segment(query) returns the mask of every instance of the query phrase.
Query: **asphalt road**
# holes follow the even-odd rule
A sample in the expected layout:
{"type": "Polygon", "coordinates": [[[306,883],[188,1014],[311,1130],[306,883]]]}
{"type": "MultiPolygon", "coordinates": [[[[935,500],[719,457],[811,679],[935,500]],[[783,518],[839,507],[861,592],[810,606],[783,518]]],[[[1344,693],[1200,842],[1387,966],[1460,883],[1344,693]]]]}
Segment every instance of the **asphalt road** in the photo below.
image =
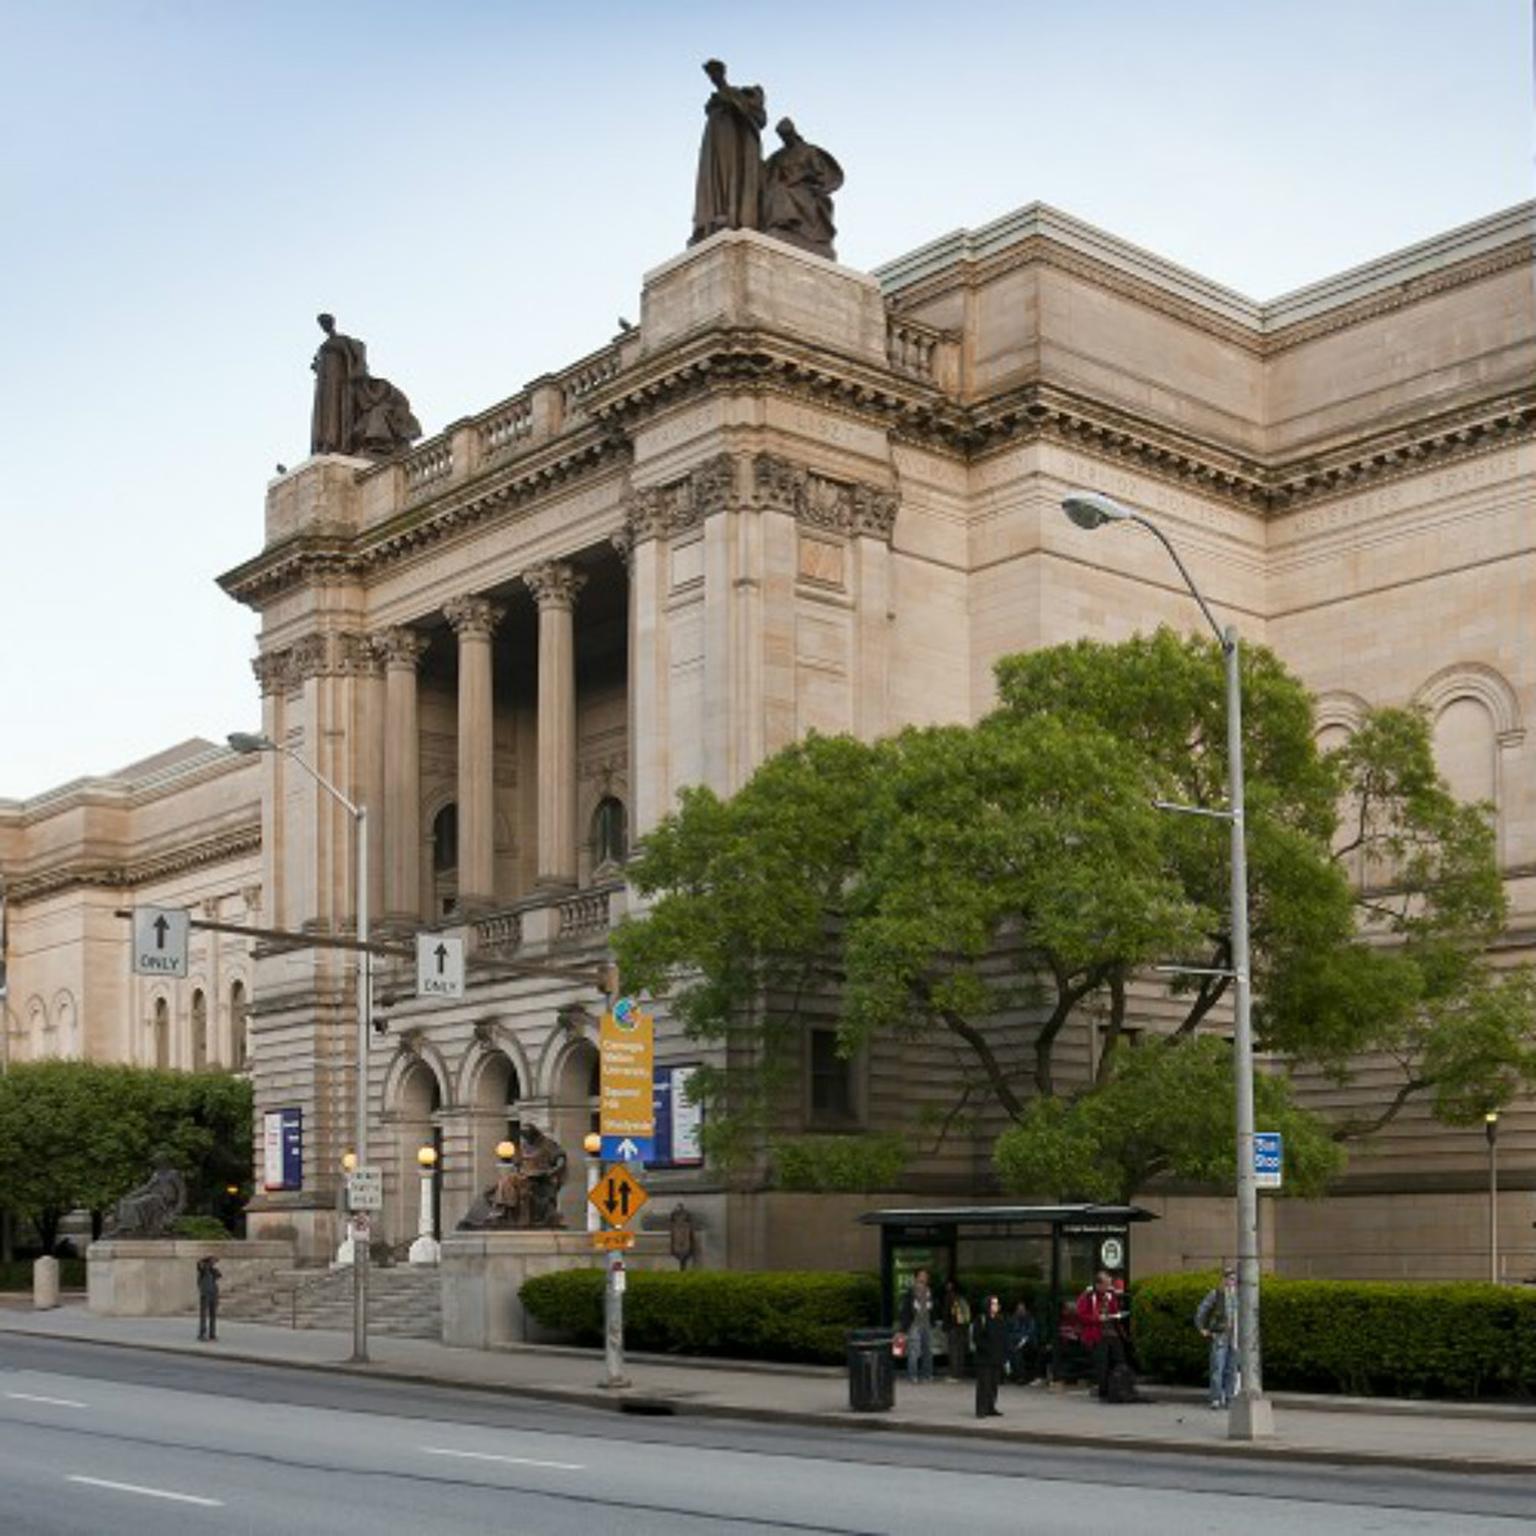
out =
{"type": "Polygon", "coordinates": [[[1441,1536],[1509,1536],[1536,1526],[1536,1477],[1465,1476],[971,1444],[964,1439],[810,1430],[688,1417],[645,1417],[297,1370],[7,1336],[0,1338],[0,1531],[7,1536],[113,1536],[280,1532],[344,1536],[620,1533],[624,1536],[789,1532],[932,1536],[937,1532],[1167,1536],[1419,1532],[1441,1536]]]}

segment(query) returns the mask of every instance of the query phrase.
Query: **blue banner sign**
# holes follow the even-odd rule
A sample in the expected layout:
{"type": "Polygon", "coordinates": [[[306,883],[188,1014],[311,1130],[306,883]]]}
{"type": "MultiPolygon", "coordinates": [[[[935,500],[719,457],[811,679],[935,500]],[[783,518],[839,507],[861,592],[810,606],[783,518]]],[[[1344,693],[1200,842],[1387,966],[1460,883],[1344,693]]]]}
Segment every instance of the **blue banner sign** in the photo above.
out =
{"type": "Polygon", "coordinates": [[[297,1190],[303,1187],[303,1109],[295,1106],[268,1111],[263,1116],[263,1152],[264,1188],[269,1191],[297,1190]]]}
{"type": "Polygon", "coordinates": [[[1273,1132],[1256,1132],[1254,1136],[1254,1170],[1256,1187],[1280,1189],[1283,1183],[1283,1133],[1273,1132]]]}

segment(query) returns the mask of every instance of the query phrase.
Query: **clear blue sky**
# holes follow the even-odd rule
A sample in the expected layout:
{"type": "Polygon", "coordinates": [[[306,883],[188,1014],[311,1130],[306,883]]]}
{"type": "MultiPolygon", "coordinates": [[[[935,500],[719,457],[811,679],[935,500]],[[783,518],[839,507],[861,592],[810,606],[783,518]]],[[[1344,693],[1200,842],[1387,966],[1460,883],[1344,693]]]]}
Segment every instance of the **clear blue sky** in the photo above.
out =
{"type": "Polygon", "coordinates": [[[0,273],[0,796],[25,797],[83,774],[105,772],[195,733],[215,738],[256,721],[254,616],[224,598],[213,577],[258,550],[265,479],[306,454],[315,312],[326,307],[367,344],[373,367],[406,389],[429,434],[603,343],[637,307],[641,273],[684,247],[705,82],[698,64],[716,54],[841,160],[849,179],[839,205],[841,259],[868,268],[947,231],[1043,199],[1258,299],[1269,297],[1532,196],[1531,44],[1528,0],[978,0],[952,7],[902,0],[736,5],[357,0],[0,0],[0,273]]]}

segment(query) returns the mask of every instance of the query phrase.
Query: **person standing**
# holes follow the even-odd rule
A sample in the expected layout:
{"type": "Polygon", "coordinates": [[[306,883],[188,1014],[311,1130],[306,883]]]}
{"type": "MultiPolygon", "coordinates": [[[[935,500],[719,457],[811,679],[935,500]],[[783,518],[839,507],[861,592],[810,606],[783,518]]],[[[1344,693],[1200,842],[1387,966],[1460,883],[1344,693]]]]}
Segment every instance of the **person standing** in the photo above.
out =
{"type": "Polygon", "coordinates": [[[906,1337],[906,1356],[909,1381],[914,1384],[933,1381],[933,1355],[932,1336],[934,1301],[927,1268],[916,1270],[912,1284],[903,1295],[900,1311],[900,1326],[906,1337]]]}
{"type": "Polygon", "coordinates": [[[197,1262],[197,1285],[199,1308],[199,1325],[198,1340],[203,1341],[217,1341],[217,1316],[221,1273],[214,1258],[208,1255],[197,1262]]]}
{"type": "Polygon", "coordinates": [[[1080,1294],[1076,1307],[1081,1342],[1091,1355],[1097,1392],[1101,1400],[1109,1400],[1111,1377],[1117,1372],[1128,1372],[1125,1344],[1121,1326],[1123,1316],[1108,1273],[1100,1270],[1093,1285],[1080,1294]]]}
{"type": "Polygon", "coordinates": [[[1009,1326],[1002,1312],[999,1296],[991,1295],[986,1298],[983,1313],[976,1319],[973,1331],[975,1355],[976,1387],[975,1413],[978,1418],[1002,1416],[996,1405],[998,1392],[1009,1353],[1009,1326]]]}
{"type": "Polygon", "coordinates": [[[952,1381],[962,1380],[965,1373],[968,1340],[972,1321],[971,1309],[968,1301],[954,1280],[950,1279],[945,1283],[943,1310],[946,1340],[947,1372],[952,1381]]]}
{"type": "Polygon", "coordinates": [[[1238,1294],[1236,1269],[1227,1264],[1222,1270],[1222,1284],[1210,1290],[1201,1301],[1195,1315],[1195,1325],[1209,1343],[1209,1375],[1208,1408],[1215,1410],[1228,1407],[1235,1393],[1239,1359],[1238,1294]]]}

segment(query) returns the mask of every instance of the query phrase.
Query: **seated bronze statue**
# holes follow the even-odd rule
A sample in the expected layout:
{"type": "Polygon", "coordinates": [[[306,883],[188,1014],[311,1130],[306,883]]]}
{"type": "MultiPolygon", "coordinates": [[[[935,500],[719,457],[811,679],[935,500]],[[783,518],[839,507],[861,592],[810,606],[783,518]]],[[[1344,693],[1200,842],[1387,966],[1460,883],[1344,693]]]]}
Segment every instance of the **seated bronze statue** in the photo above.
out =
{"type": "Polygon", "coordinates": [[[458,1225],[460,1230],[519,1230],[564,1227],[564,1220],[559,1210],[559,1198],[569,1160],[558,1144],[531,1125],[522,1130],[520,1150],[515,1161],[504,1166],[496,1181],[481,1192],[458,1225]]]}
{"type": "Polygon", "coordinates": [[[118,1237],[170,1237],[175,1222],[185,1209],[187,1197],[185,1181],[165,1155],[157,1157],[155,1171],[145,1183],[124,1195],[116,1205],[109,1229],[110,1235],[118,1237]]]}

